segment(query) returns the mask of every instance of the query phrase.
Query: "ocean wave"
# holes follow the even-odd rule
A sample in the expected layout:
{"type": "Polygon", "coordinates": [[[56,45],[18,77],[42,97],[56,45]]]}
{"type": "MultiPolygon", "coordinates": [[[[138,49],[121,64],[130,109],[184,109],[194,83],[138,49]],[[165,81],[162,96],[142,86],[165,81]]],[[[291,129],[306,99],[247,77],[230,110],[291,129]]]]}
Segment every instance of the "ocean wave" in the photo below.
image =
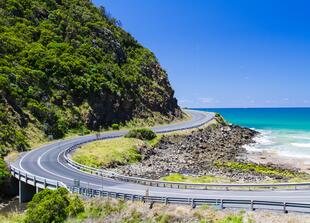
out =
{"type": "Polygon", "coordinates": [[[294,135],[296,136],[291,136],[291,138],[296,139],[309,140],[310,140],[310,136],[294,135]]]}
{"type": "Polygon", "coordinates": [[[291,143],[292,146],[303,148],[310,148],[310,143],[291,143]]]}
{"type": "Polygon", "coordinates": [[[255,137],[254,140],[257,144],[266,145],[270,145],[274,144],[274,143],[270,137],[264,136],[257,136],[259,137],[255,137]]]}

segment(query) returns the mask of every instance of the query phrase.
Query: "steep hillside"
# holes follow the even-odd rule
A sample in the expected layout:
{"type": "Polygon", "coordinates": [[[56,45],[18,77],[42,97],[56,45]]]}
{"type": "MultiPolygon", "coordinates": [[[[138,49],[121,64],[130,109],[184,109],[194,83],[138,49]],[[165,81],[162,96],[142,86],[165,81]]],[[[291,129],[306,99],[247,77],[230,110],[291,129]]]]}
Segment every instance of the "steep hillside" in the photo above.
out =
{"type": "Polygon", "coordinates": [[[0,150],[3,155],[13,148],[20,150],[26,149],[29,138],[51,135],[55,138],[63,137],[70,129],[89,129],[96,130],[102,127],[107,127],[114,123],[121,123],[134,118],[145,118],[154,116],[167,120],[172,120],[182,115],[167,77],[166,72],[162,69],[153,53],[139,44],[132,36],[121,28],[118,21],[110,16],[103,7],[97,8],[88,0],[0,0],[0,150]]]}

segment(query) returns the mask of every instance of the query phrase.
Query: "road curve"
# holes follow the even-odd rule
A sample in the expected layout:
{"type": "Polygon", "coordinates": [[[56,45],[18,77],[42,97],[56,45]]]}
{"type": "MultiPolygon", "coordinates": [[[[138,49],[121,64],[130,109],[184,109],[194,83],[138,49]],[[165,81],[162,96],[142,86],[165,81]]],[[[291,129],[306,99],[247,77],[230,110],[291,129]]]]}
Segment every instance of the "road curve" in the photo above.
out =
{"type": "MultiPolygon", "coordinates": [[[[64,151],[73,145],[87,141],[95,138],[95,136],[83,136],[75,138],[57,141],[46,145],[31,151],[24,154],[10,165],[21,170],[27,174],[62,182],[68,186],[72,186],[74,179],[79,179],[82,187],[86,187],[94,189],[100,189],[114,192],[141,195],[145,194],[147,188],[150,196],[161,196],[166,197],[210,199],[239,199],[273,201],[310,203],[309,190],[263,191],[227,191],[205,190],[183,189],[152,187],[137,184],[118,181],[111,179],[93,175],[79,171],[73,168],[66,163],[63,156],[64,151]]],[[[187,111],[192,116],[191,120],[168,125],[151,128],[158,133],[198,127],[210,121],[214,118],[214,114],[205,112],[189,110],[187,111]]],[[[103,133],[102,136],[107,137],[116,137],[124,135],[127,131],[123,131],[103,133]]]]}

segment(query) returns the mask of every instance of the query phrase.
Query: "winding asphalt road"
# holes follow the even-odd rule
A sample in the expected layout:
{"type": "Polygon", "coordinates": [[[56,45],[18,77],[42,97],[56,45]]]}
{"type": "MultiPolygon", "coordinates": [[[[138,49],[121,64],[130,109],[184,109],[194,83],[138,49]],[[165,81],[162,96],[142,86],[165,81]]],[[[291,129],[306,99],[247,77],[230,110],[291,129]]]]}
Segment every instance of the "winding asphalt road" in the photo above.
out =
{"type": "MultiPolygon", "coordinates": [[[[81,186],[95,189],[99,189],[116,192],[140,195],[144,195],[147,188],[149,189],[149,195],[152,196],[178,197],[183,198],[195,198],[218,199],[239,199],[258,200],[273,201],[310,203],[310,195],[309,190],[259,191],[228,191],[181,189],[177,189],[145,186],[137,184],[122,182],[107,178],[104,178],[79,171],[66,164],[63,155],[64,151],[69,147],[78,143],[86,141],[95,138],[95,136],[82,136],[78,137],[54,142],[31,151],[24,154],[11,165],[29,174],[53,180],[60,181],[69,186],[72,186],[74,179],[80,180],[81,186]]],[[[214,118],[214,114],[205,112],[189,110],[187,111],[192,116],[191,120],[164,126],[160,126],[152,128],[155,132],[166,132],[200,126],[210,121],[214,118]]],[[[128,131],[120,131],[116,132],[108,132],[101,135],[108,137],[115,137],[124,135],[128,131]]]]}

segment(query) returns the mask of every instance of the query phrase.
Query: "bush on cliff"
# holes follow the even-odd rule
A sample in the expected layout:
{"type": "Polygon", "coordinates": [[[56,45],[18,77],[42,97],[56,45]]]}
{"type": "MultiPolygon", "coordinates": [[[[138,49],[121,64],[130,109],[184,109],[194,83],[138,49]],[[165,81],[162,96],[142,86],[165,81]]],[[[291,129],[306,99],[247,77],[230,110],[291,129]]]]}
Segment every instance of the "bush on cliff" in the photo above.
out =
{"type": "Polygon", "coordinates": [[[140,128],[142,129],[138,129],[130,130],[125,136],[125,137],[130,138],[135,138],[143,140],[151,140],[155,138],[156,137],[156,133],[151,130],[152,129],[140,128]]]}
{"type": "Polygon", "coordinates": [[[119,124],[112,124],[112,126],[111,126],[113,130],[119,130],[120,128],[119,124]]]}
{"type": "Polygon", "coordinates": [[[9,177],[10,174],[7,168],[5,161],[4,162],[3,158],[0,157],[0,186],[2,185],[7,177],[9,177]]]}
{"type": "Polygon", "coordinates": [[[84,210],[83,202],[77,197],[71,197],[68,192],[65,188],[60,188],[54,191],[47,189],[41,191],[34,196],[31,202],[29,202],[26,213],[25,223],[48,223],[52,222],[57,223],[63,222],[68,216],[75,216],[84,210]]]}

